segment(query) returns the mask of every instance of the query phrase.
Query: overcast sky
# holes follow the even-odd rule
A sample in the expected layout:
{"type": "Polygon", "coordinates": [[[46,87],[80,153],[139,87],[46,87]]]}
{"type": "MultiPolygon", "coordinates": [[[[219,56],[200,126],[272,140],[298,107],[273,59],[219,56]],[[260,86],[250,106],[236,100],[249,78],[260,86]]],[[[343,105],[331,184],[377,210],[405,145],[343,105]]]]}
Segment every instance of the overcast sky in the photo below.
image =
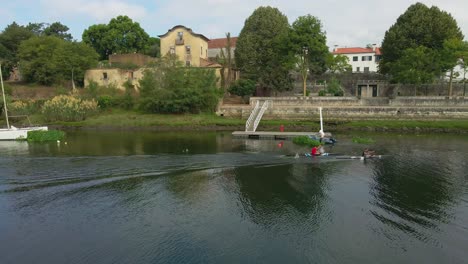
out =
{"type": "MultiPolygon", "coordinates": [[[[161,35],[174,26],[179,24],[192,28],[194,32],[202,34],[210,38],[219,38],[224,37],[226,32],[231,32],[231,36],[237,36],[242,28],[245,20],[259,6],[268,6],[276,7],[287,16],[290,24],[299,16],[310,14],[320,19],[327,34],[327,41],[330,48],[336,45],[340,47],[356,47],[374,43],[380,46],[385,32],[410,5],[418,1],[404,0],[362,0],[358,1],[344,0],[329,0],[325,1],[309,0],[135,0],[2,0],[0,12],[0,26],[1,30],[14,21],[22,25],[26,25],[30,22],[41,22],[52,23],[58,21],[70,28],[70,32],[75,39],[81,40],[81,36],[84,30],[93,24],[108,23],[110,19],[119,15],[127,15],[142,26],[145,31],[151,36],[161,35]]],[[[468,30],[468,0],[438,0],[426,1],[419,1],[429,6],[435,5],[453,15],[467,40],[468,30]]]]}

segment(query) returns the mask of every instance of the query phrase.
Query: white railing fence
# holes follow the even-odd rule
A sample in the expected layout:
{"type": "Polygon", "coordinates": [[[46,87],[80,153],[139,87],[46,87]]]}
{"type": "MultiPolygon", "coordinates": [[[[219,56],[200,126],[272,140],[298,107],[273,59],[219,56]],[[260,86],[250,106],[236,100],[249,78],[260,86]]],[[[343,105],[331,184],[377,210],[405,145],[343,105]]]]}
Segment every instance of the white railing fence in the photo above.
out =
{"type": "Polygon", "coordinates": [[[253,132],[255,132],[258,125],[264,113],[268,107],[270,103],[268,100],[264,102],[254,122],[253,132]]]}
{"type": "Polygon", "coordinates": [[[252,122],[257,114],[257,113],[259,110],[259,102],[257,99],[256,104],[249,117],[247,121],[245,126],[245,130],[246,132],[249,131],[250,126],[252,122]]]}

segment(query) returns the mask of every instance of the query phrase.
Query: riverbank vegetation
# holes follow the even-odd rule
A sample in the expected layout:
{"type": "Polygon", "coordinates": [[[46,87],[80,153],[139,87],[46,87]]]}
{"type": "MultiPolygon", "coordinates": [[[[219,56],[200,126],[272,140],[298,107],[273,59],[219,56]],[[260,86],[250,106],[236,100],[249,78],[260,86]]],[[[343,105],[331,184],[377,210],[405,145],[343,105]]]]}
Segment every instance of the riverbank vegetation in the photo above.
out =
{"type": "Polygon", "coordinates": [[[51,130],[45,131],[41,130],[37,130],[35,131],[29,131],[27,135],[27,141],[32,142],[41,142],[63,140],[65,137],[65,132],[58,130],[51,130]]]}
{"type": "Polygon", "coordinates": [[[293,139],[293,143],[298,145],[312,147],[320,145],[320,142],[312,139],[307,136],[299,136],[294,138],[293,139]]]}

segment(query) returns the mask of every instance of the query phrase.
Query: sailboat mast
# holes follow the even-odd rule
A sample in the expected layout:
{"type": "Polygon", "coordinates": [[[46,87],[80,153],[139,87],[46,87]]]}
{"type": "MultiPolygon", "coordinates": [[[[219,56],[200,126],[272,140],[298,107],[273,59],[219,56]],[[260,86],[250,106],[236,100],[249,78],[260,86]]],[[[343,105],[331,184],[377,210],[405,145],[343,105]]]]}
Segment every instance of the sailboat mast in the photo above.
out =
{"type": "Polygon", "coordinates": [[[2,71],[1,62],[0,65],[0,79],[2,91],[3,100],[5,115],[7,126],[8,129],[10,129],[9,121],[8,116],[6,101],[6,99],[4,89],[3,79],[2,75],[2,71]]]}

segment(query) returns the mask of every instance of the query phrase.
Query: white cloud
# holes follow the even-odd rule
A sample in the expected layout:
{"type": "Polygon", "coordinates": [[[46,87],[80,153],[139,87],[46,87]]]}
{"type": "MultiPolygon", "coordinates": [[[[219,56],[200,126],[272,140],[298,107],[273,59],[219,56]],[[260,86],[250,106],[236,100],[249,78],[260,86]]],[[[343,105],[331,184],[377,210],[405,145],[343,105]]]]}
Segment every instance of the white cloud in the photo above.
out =
{"type": "MultiPolygon", "coordinates": [[[[127,15],[137,22],[152,36],[163,34],[175,25],[181,24],[191,28],[196,32],[211,38],[223,37],[226,32],[231,32],[232,36],[237,36],[241,30],[245,21],[258,6],[271,6],[276,7],[287,16],[290,24],[299,16],[310,14],[320,19],[327,34],[328,45],[332,47],[336,44],[342,46],[363,46],[369,43],[381,43],[385,32],[410,5],[416,3],[417,0],[363,0],[359,1],[337,0],[318,1],[310,0],[161,0],[44,0],[37,1],[31,0],[14,0],[5,3],[6,7],[1,9],[3,13],[8,12],[0,24],[19,20],[25,22],[47,22],[60,21],[69,26],[74,35],[79,36],[84,29],[96,23],[107,23],[110,19],[119,15],[127,15]],[[25,6],[35,12],[25,12],[25,6]]],[[[465,12],[468,8],[468,0],[419,0],[428,6],[434,5],[445,11],[451,13],[468,40],[468,17],[465,12]]]]}
{"type": "Polygon", "coordinates": [[[45,11],[46,15],[55,18],[65,18],[69,16],[83,17],[87,17],[100,22],[106,22],[112,18],[121,15],[126,15],[134,20],[143,19],[147,14],[147,9],[143,6],[133,4],[129,4],[120,0],[76,0],[71,2],[60,0],[42,0],[41,3],[45,11]]]}

